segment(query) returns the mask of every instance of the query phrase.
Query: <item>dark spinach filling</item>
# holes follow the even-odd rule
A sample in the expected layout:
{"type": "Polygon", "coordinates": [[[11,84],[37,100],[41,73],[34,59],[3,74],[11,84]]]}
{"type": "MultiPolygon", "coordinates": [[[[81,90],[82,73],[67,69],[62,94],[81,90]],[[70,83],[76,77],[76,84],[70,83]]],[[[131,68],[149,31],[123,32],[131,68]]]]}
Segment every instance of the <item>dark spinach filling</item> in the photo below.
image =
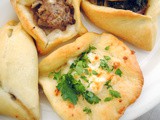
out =
{"type": "Polygon", "coordinates": [[[118,9],[129,10],[137,13],[144,14],[145,14],[145,12],[148,6],[147,3],[148,5],[148,0],[113,0],[115,1],[109,0],[90,0],[92,4],[93,3],[94,3],[100,6],[106,6],[118,9]]]}

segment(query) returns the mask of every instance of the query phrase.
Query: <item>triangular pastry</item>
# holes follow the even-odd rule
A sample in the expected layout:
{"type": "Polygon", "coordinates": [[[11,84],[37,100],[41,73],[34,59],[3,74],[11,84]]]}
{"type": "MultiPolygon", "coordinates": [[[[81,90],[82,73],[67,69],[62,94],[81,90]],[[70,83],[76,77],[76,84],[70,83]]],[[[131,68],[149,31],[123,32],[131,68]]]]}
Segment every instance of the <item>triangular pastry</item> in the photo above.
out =
{"type": "Polygon", "coordinates": [[[36,48],[32,38],[25,32],[20,23],[17,23],[13,21],[9,21],[5,26],[0,29],[0,38],[1,36],[0,43],[0,96],[0,114],[5,115],[7,115],[16,118],[20,120],[39,120],[39,105],[38,84],[38,58],[36,48]]]}
{"type": "Polygon", "coordinates": [[[139,66],[136,59],[134,52],[132,51],[125,45],[115,37],[113,35],[104,33],[100,35],[93,33],[87,33],[82,36],[76,39],[76,41],[70,44],[68,44],[60,48],[53,52],[45,58],[40,62],[39,67],[40,76],[39,81],[46,95],[54,110],[59,114],[62,119],[67,120],[118,120],[122,116],[126,109],[130,104],[134,103],[139,96],[141,92],[143,84],[143,76],[139,66]]]}

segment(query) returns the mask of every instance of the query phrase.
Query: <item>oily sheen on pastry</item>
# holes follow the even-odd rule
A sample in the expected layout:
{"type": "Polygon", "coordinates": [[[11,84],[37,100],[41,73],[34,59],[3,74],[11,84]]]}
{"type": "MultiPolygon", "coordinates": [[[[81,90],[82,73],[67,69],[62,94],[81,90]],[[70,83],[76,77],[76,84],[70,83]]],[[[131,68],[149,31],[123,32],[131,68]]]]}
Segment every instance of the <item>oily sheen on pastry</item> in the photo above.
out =
{"type": "Polygon", "coordinates": [[[88,31],[86,29],[83,25],[81,21],[80,14],[80,4],[81,0],[11,0],[11,2],[25,30],[35,39],[38,51],[41,54],[46,54],[62,43],[69,40],[74,37],[75,37],[83,34],[88,31]]]}
{"type": "Polygon", "coordinates": [[[34,44],[33,39],[25,32],[20,23],[17,23],[13,21],[9,21],[5,26],[0,29],[0,38],[1,36],[0,43],[0,75],[0,114],[10,116],[18,119],[19,120],[39,120],[39,106],[38,85],[38,58],[36,48],[34,44]]]}
{"type": "Polygon", "coordinates": [[[152,50],[154,46],[156,37],[157,27],[157,16],[159,15],[160,11],[160,1],[158,0],[121,0],[123,1],[117,0],[82,0],[82,8],[87,17],[96,25],[101,28],[129,42],[138,47],[148,51],[152,50]]]}
{"type": "Polygon", "coordinates": [[[76,39],[76,41],[70,44],[68,44],[60,48],[53,52],[41,61],[39,65],[39,71],[40,75],[39,82],[43,89],[47,97],[53,108],[63,120],[118,120],[122,116],[126,109],[130,104],[134,103],[139,96],[141,92],[143,84],[143,76],[133,51],[130,50],[127,46],[112,35],[104,33],[100,35],[93,33],[87,33],[76,39]]]}

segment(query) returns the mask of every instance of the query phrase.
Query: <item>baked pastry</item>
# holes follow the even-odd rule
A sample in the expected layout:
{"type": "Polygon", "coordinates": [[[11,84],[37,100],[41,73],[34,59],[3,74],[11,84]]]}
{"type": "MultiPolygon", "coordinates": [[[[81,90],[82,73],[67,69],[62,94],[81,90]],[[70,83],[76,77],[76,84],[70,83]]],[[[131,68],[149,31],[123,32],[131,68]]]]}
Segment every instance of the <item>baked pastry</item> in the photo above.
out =
{"type": "Polygon", "coordinates": [[[25,32],[20,23],[17,23],[13,21],[9,21],[5,26],[0,29],[0,35],[1,39],[0,40],[1,44],[0,45],[0,78],[0,114],[5,115],[7,115],[16,118],[20,120],[39,120],[39,105],[38,84],[38,58],[36,48],[34,44],[33,39],[25,32]]]}
{"type": "Polygon", "coordinates": [[[66,41],[70,40],[70,39],[79,35],[81,35],[88,31],[86,29],[81,22],[80,13],[80,4],[81,0],[11,0],[11,2],[25,30],[35,39],[38,51],[41,55],[46,54],[51,51],[55,47],[66,41]]]}
{"type": "Polygon", "coordinates": [[[154,46],[156,37],[157,17],[160,12],[160,1],[158,0],[82,0],[82,8],[87,17],[96,25],[101,28],[129,42],[138,47],[148,51],[152,50],[154,46]]]}
{"type": "Polygon", "coordinates": [[[82,36],[76,39],[76,41],[70,44],[68,44],[58,49],[42,60],[39,65],[39,69],[40,75],[39,82],[43,89],[46,95],[54,110],[65,120],[90,120],[88,119],[97,120],[116,120],[120,118],[123,114],[126,109],[130,104],[134,103],[139,96],[141,92],[143,84],[143,76],[133,51],[132,51],[125,45],[115,37],[113,35],[104,33],[100,35],[93,33],[87,33],[82,36]]]}

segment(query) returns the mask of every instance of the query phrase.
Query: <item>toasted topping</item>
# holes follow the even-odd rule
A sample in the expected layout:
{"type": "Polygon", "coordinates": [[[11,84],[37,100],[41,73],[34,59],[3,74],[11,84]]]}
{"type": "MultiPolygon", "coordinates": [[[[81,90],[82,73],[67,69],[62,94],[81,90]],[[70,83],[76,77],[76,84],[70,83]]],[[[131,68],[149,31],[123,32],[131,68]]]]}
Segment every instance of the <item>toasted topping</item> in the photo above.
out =
{"type": "MultiPolygon", "coordinates": [[[[96,48],[93,46],[89,46],[88,50],[87,50],[80,55],[76,58],[70,59],[66,65],[62,67],[61,71],[55,72],[50,73],[55,76],[52,78],[57,81],[58,85],[57,86],[57,90],[54,91],[57,96],[60,90],[61,94],[61,95],[64,100],[68,100],[69,101],[73,104],[77,104],[78,98],[81,95],[88,103],[92,104],[96,104],[100,102],[101,100],[96,94],[100,92],[103,88],[104,85],[107,86],[108,92],[109,90],[110,96],[108,97],[117,98],[121,95],[116,91],[114,90],[110,84],[112,78],[114,74],[113,71],[113,67],[111,67],[108,63],[111,58],[110,56],[102,56],[98,54],[97,55],[96,48]],[[97,59],[95,61],[95,58],[99,58],[97,59]]],[[[121,76],[122,72],[118,68],[114,73],[120,76],[121,76]]],[[[118,63],[114,63],[114,66],[120,67],[119,66],[120,63],[116,62],[118,63]]],[[[111,98],[106,98],[105,101],[107,101],[111,100],[111,98]]]]}
{"type": "Polygon", "coordinates": [[[120,62],[114,62],[113,67],[115,68],[113,69],[117,69],[120,65],[120,62]]]}
{"type": "Polygon", "coordinates": [[[124,55],[123,59],[126,60],[129,58],[125,56],[124,55]]]}

